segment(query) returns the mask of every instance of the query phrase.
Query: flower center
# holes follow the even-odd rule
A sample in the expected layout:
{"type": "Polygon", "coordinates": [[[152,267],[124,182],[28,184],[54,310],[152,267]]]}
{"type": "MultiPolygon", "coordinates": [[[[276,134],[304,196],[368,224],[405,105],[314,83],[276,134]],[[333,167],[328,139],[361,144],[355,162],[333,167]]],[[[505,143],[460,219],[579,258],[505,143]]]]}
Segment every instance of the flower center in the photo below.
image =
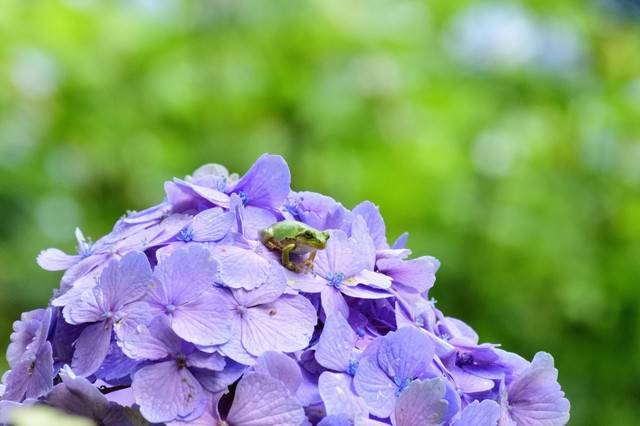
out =
{"type": "Polygon", "coordinates": [[[190,226],[180,231],[180,232],[177,237],[178,240],[185,242],[191,242],[193,239],[193,231],[191,227],[190,226]]]}
{"type": "Polygon", "coordinates": [[[247,307],[242,305],[238,305],[236,308],[237,313],[242,317],[247,313],[248,309],[247,307]]]}
{"type": "Polygon", "coordinates": [[[284,204],[284,208],[295,217],[299,217],[301,216],[301,212],[299,206],[299,205],[303,199],[301,196],[299,199],[290,199],[286,200],[284,204]]]}
{"type": "Polygon", "coordinates": [[[352,357],[349,361],[349,363],[346,371],[350,376],[354,376],[356,372],[359,365],[359,361],[357,359],[353,358],[352,357]]]}
{"type": "Polygon", "coordinates": [[[364,337],[366,332],[365,331],[364,327],[359,327],[355,330],[357,335],[357,336],[361,338],[364,337]]]}
{"type": "Polygon", "coordinates": [[[458,352],[456,356],[456,365],[458,366],[462,366],[466,365],[473,364],[474,360],[473,356],[470,353],[466,352],[458,352]]]}
{"type": "Polygon", "coordinates": [[[183,369],[187,367],[187,363],[186,358],[182,355],[181,355],[176,358],[176,363],[179,369],[183,369]]]}
{"type": "Polygon", "coordinates": [[[329,274],[328,279],[328,284],[333,287],[337,289],[339,289],[341,286],[345,278],[344,273],[340,272],[336,273],[333,273],[329,274]]]}
{"type": "Polygon", "coordinates": [[[246,206],[248,204],[249,200],[249,198],[246,192],[242,191],[238,191],[237,194],[241,200],[243,204],[243,206],[246,206]]]}
{"type": "Polygon", "coordinates": [[[165,311],[167,314],[171,314],[175,312],[176,308],[177,307],[173,304],[167,304],[165,307],[165,311]]]}
{"type": "Polygon", "coordinates": [[[408,378],[406,378],[402,379],[398,377],[394,377],[394,382],[398,388],[397,389],[395,394],[398,396],[407,388],[412,381],[412,379],[408,378]]]}

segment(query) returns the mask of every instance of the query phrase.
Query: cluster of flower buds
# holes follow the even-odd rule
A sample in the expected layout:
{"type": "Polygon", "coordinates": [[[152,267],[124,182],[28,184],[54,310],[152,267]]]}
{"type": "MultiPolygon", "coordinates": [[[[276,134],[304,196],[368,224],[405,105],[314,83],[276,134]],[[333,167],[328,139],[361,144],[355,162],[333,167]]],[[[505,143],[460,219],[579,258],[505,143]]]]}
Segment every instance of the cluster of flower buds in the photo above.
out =
{"type": "Polygon", "coordinates": [[[389,245],[382,216],[376,206],[366,200],[350,210],[330,197],[312,192],[292,192],[288,164],[278,155],[262,155],[241,178],[218,165],[203,166],[191,176],[166,182],[164,202],[141,212],[131,212],[119,220],[111,233],[92,243],[77,230],[78,248],[76,255],[50,248],[40,253],[37,264],[49,271],[66,271],[47,308],[26,312],[15,324],[7,354],[10,370],[4,375],[0,389],[0,423],[7,422],[16,406],[45,405],[92,419],[100,425],[221,425],[230,426],[367,425],[428,426],[564,425],[569,419],[569,403],[559,385],[551,355],[538,352],[531,362],[480,340],[472,328],[460,320],[443,315],[428,296],[440,264],[433,256],[411,257],[406,233],[389,245]]]}

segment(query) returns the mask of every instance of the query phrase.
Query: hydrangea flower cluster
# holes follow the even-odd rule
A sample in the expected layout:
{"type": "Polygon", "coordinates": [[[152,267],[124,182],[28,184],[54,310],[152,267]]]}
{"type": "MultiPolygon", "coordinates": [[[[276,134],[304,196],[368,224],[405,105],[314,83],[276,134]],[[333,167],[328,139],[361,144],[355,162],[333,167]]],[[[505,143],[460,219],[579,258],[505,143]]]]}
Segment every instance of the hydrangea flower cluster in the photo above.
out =
{"type": "Polygon", "coordinates": [[[291,191],[289,167],[280,156],[263,154],[242,178],[217,165],[205,165],[189,177],[165,182],[166,200],[142,212],[131,212],[119,220],[111,233],[92,243],[77,230],[78,249],[76,255],[49,248],[38,256],[38,265],[49,271],[65,271],[48,307],[24,313],[16,322],[7,353],[10,370],[3,377],[0,423],[5,422],[15,407],[40,403],[89,418],[101,425],[142,425],[146,424],[242,426],[363,425],[426,426],[564,425],[569,420],[569,402],[559,386],[551,355],[538,352],[531,362],[480,340],[471,327],[457,319],[445,316],[428,296],[440,263],[431,256],[410,258],[406,233],[389,245],[380,210],[368,200],[350,210],[331,198],[317,193],[291,191]],[[279,251],[267,249],[260,239],[260,231],[282,220],[297,221],[330,235],[325,247],[318,250],[311,269],[295,272],[283,267],[279,251]]]}

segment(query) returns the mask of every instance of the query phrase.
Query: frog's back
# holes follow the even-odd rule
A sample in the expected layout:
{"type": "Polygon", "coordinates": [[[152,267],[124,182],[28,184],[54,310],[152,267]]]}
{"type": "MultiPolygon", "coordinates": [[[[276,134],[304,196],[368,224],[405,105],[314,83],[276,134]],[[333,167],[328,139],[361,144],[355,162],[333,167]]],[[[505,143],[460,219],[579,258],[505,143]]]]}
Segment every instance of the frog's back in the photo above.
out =
{"type": "Polygon", "coordinates": [[[308,226],[300,222],[289,220],[285,220],[276,223],[267,228],[275,240],[279,241],[283,241],[290,238],[293,238],[300,233],[310,228],[308,226]]]}

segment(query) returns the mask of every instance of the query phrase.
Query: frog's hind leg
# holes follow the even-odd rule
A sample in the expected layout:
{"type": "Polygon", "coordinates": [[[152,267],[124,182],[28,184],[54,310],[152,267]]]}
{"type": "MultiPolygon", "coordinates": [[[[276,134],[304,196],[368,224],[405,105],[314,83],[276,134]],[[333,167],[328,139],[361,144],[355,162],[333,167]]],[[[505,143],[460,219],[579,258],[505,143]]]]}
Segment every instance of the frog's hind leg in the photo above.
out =
{"type": "Polygon", "coordinates": [[[268,248],[266,249],[273,250],[277,250],[278,248],[278,247],[273,241],[269,240],[263,242],[263,244],[268,248]]]}
{"type": "Polygon", "coordinates": [[[308,257],[305,260],[303,264],[305,269],[305,271],[309,272],[313,270],[314,262],[317,252],[316,250],[310,252],[308,257]]]}
{"type": "Polygon", "coordinates": [[[293,262],[290,258],[290,253],[295,249],[296,245],[294,243],[287,245],[282,248],[282,265],[288,269],[295,272],[301,272],[302,270],[301,266],[293,262]]]}

